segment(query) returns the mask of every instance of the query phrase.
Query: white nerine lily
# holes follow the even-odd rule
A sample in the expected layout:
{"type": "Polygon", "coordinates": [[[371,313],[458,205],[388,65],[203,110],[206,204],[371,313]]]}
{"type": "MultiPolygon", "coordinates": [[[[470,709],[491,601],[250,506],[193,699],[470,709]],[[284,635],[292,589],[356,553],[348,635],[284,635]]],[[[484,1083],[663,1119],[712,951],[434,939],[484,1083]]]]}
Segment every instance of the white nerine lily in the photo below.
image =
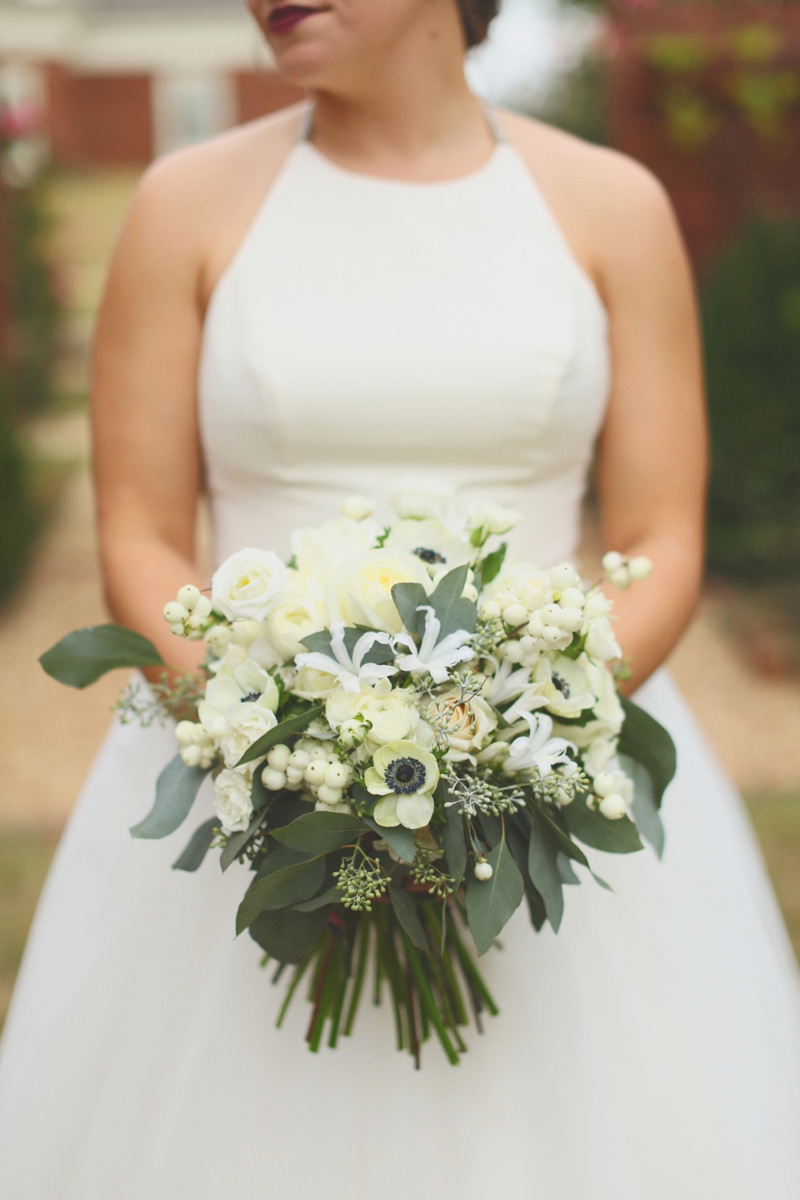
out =
{"type": "Polygon", "coordinates": [[[509,724],[513,724],[527,713],[547,704],[547,699],[541,695],[542,683],[532,683],[530,667],[523,667],[515,670],[514,665],[509,659],[502,659],[495,674],[488,679],[483,694],[485,699],[496,709],[510,700],[516,701],[502,714],[509,724]]]}
{"type": "Polygon", "coordinates": [[[400,644],[408,648],[409,654],[398,657],[396,661],[401,670],[411,672],[428,672],[436,684],[444,683],[448,679],[451,668],[474,657],[474,651],[465,644],[473,636],[465,630],[458,630],[448,635],[437,644],[437,640],[442,626],[431,606],[420,606],[420,610],[425,612],[425,631],[418,650],[410,634],[402,633],[395,636],[394,641],[395,646],[400,644]]]}
{"type": "Polygon", "coordinates": [[[522,713],[522,718],[529,724],[530,734],[516,739],[511,744],[504,768],[507,773],[515,773],[520,771],[537,769],[540,776],[548,775],[554,765],[569,762],[568,750],[576,751],[574,744],[560,737],[550,738],[554,722],[547,714],[539,713],[534,715],[522,713]]]}
{"type": "Polygon", "coordinates": [[[376,643],[388,644],[392,641],[387,633],[368,631],[356,641],[351,659],[345,646],[344,635],[345,626],[342,621],[330,625],[332,656],[319,652],[310,652],[297,655],[295,661],[298,667],[308,667],[333,675],[347,692],[360,693],[363,684],[371,685],[396,673],[396,667],[369,662],[364,664],[363,659],[376,643]]]}

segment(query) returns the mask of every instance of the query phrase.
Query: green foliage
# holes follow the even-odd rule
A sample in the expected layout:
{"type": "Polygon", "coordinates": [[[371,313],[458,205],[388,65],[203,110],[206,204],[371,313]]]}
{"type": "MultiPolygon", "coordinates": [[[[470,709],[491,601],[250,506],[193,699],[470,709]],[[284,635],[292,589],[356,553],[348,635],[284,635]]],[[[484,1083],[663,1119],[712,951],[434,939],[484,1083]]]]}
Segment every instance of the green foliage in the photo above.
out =
{"type": "Polygon", "coordinates": [[[220,823],[217,817],[212,817],[196,829],[186,847],[179,857],[173,864],[173,869],[191,872],[198,870],[204,860],[218,829],[220,823]]]}
{"type": "Polygon", "coordinates": [[[608,83],[609,67],[605,57],[589,50],[574,69],[559,78],[543,102],[530,114],[589,142],[599,145],[610,144],[608,96],[608,83]]]}
{"type": "Polygon", "coordinates": [[[300,816],[287,826],[272,830],[272,835],[276,840],[289,848],[311,854],[327,854],[355,841],[366,832],[364,823],[357,818],[343,813],[313,811],[300,816]]]}
{"type": "Polygon", "coordinates": [[[236,765],[241,766],[264,756],[271,747],[284,742],[293,735],[306,729],[312,720],[324,713],[326,707],[323,703],[311,706],[302,712],[285,720],[262,736],[249,748],[236,765]]]}
{"type": "Polygon", "coordinates": [[[186,818],[195,800],[200,787],[208,771],[199,767],[187,767],[178,753],[162,771],[158,778],[154,805],[145,818],[129,830],[134,838],[159,839],[167,836],[176,830],[186,818]]]}
{"type": "Polygon", "coordinates": [[[507,840],[503,837],[486,857],[493,870],[492,878],[487,881],[479,881],[472,874],[467,885],[467,910],[470,930],[479,955],[486,953],[522,900],[524,893],[523,878],[512,856],[507,840]]]}
{"type": "Polygon", "coordinates": [[[42,655],[39,660],[44,670],[61,683],[81,689],[94,682],[109,671],[120,668],[163,666],[163,659],[153,644],[135,631],[113,624],[106,624],[75,631],[67,635],[42,655]]]}
{"type": "Polygon", "coordinates": [[[619,742],[619,752],[640,763],[647,769],[653,785],[653,801],[659,808],[665,790],[673,778],[677,767],[677,752],[671,736],[651,715],[628,698],[621,695],[620,699],[625,715],[619,742]]]}
{"type": "Polygon", "coordinates": [[[711,569],[741,580],[795,578],[800,574],[800,223],[753,218],[721,261],[703,289],[702,310],[712,442],[712,469],[709,501],[708,560],[711,569]]]}

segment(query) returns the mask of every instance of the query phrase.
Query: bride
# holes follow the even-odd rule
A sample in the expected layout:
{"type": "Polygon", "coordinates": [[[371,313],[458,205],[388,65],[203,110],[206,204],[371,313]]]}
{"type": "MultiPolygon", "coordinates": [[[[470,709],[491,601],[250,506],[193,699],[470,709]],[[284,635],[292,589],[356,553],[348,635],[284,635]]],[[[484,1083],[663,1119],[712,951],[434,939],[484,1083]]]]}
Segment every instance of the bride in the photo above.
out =
{"type": "Polygon", "coordinates": [[[386,1007],[362,1009],[355,1038],[315,1057],[302,1048],[302,1003],[281,1032],[273,1027],[280,994],[257,969],[259,947],[232,932],[243,877],[207,864],[196,877],[168,870],[180,846],[132,842],[126,830],[148,810],[155,778],[175,750],[171,730],[116,725],[102,749],[63,840],[42,899],[9,1019],[0,1071],[0,1194],[10,1200],[192,1200],[227,1198],[476,1200],[489,1196],[557,1200],[791,1200],[800,1196],[800,1014],[792,956],[743,814],[660,664],[681,633],[695,602],[701,570],[705,444],[697,329],[686,260],[667,200],[640,166],[522,117],[484,111],[463,80],[464,48],[483,39],[496,0],[333,0],[312,6],[250,0],[285,77],[308,87],[312,102],[159,161],[143,179],[117,249],[97,332],[93,401],[98,509],[109,605],[115,619],[148,635],[178,668],[197,666],[196,647],[169,637],[160,606],[189,580],[208,585],[193,561],[198,498],[210,496],[218,561],[247,543],[289,554],[288,531],[335,516],[351,492],[374,497],[383,512],[393,489],[411,474],[434,494],[492,498],[524,513],[514,550],[546,566],[573,555],[588,464],[595,450],[605,546],[653,559],[653,577],[620,599],[618,634],[633,667],[630,687],[675,737],[680,770],[665,799],[666,855],[609,856],[602,868],[615,893],[573,887],[561,933],[534,933],[520,909],[482,965],[503,1009],[456,1070],[431,1046],[421,1073],[388,1047],[386,1007]]]}

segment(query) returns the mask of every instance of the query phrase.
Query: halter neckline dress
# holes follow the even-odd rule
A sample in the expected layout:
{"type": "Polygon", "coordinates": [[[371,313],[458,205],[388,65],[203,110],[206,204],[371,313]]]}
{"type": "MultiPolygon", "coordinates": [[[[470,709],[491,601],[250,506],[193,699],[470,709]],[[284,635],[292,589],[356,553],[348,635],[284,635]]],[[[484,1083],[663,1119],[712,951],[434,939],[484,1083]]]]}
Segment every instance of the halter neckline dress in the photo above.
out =
{"type": "MultiPolygon", "coordinates": [[[[613,894],[587,881],[569,891],[562,930],[535,934],[521,909],[481,965],[502,1009],[455,1069],[430,1042],[420,1072],[392,1046],[390,1006],[363,1006],[353,1037],[314,1057],[302,1044],[307,1009],[299,996],[281,1032],[273,1027],[282,994],[258,968],[260,949],[232,928],[246,876],[235,867],[223,876],[211,855],[196,876],[169,871],[190,829],[157,844],[132,841],[126,831],[148,810],[156,777],[175,749],[170,730],[114,725],[61,842],[39,909],[6,1028],[0,1071],[0,1195],[11,1200],[372,1200],[486,1200],[797,1200],[800,1192],[800,1016],[794,961],[745,818],[668,677],[659,671],[638,696],[678,742],[679,772],[665,799],[666,853],[594,857],[613,894]]],[[[304,140],[294,148],[213,296],[206,320],[199,380],[199,406],[218,561],[248,543],[288,554],[290,530],[335,516],[348,494],[374,496],[383,516],[393,489],[407,484],[495,500],[523,512],[512,549],[546,566],[574,553],[586,474],[607,401],[610,369],[606,313],[520,156],[504,143],[474,175],[447,183],[406,185],[340,170],[304,140]]],[[[202,793],[190,827],[211,813],[210,796],[202,793]]]]}

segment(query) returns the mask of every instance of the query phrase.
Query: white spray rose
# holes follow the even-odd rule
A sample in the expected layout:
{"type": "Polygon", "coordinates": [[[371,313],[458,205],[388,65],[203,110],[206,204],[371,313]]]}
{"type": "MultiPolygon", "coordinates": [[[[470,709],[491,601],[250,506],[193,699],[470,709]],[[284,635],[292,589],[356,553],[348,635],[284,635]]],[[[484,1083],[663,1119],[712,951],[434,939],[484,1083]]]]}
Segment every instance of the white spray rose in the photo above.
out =
{"type": "Polygon", "coordinates": [[[262,736],[278,725],[276,714],[272,710],[257,702],[242,702],[228,710],[228,719],[226,729],[218,741],[226,766],[231,767],[235,765],[249,748],[262,736]]]}
{"type": "Polygon", "coordinates": [[[304,666],[298,670],[291,685],[292,692],[299,697],[312,701],[320,701],[324,699],[339,685],[335,676],[312,667],[304,666]]]}
{"type": "Polygon", "coordinates": [[[337,730],[352,721],[359,715],[372,724],[366,736],[370,744],[382,745],[413,738],[419,723],[419,713],[414,701],[414,694],[400,689],[382,695],[370,688],[364,688],[358,693],[347,692],[344,688],[337,688],[329,697],[326,707],[326,716],[331,727],[337,730]]]}
{"type": "Polygon", "coordinates": [[[586,653],[591,657],[601,662],[621,658],[622,651],[615,639],[610,621],[605,616],[589,621],[586,637],[585,646],[586,653]]]}
{"type": "Polygon", "coordinates": [[[497,726],[498,718],[489,704],[479,695],[462,701],[460,689],[452,688],[437,696],[435,702],[430,705],[427,718],[446,736],[448,744],[447,758],[451,761],[463,761],[470,758],[484,747],[497,726]]]}
{"type": "Polygon", "coordinates": [[[343,620],[348,626],[361,625],[391,634],[400,633],[402,622],[391,594],[392,586],[402,582],[416,582],[428,591],[430,578],[424,565],[416,556],[386,549],[377,549],[369,552],[340,573],[329,591],[328,606],[332,621],[343,620]],[[334,608],[338,608],[338,614],[334,614],[334,608]]]}
{"type": "Polygon", "coordinates": [[[286,567],[274,552],[247,548],[236,553],[223,562],[214,575],[212,581],[212,601],[214,609],[223,614],[230,620],[247,619],[262,622],[278,601],[288,572],[286,567]]]}
{"type": "Polygon", "coordinates": [[[239,770],[223,769],[214,781],[214,807],[224,833],[229,834],[245,830],[248,826],[253,812],[253,805],[251,796],[252,776],[249,770],[239,770]]]}
{"type": "Polygon", "coordinates": [[[319,582],[306,572],[290,571],[285,584],[281,601],[272,611],[267,620],[267,637],[272,648],[282,662],[289,661],[307,649],[302,643],[303,638],[326,627],[327,619],[323,590],[319,582]]]}

